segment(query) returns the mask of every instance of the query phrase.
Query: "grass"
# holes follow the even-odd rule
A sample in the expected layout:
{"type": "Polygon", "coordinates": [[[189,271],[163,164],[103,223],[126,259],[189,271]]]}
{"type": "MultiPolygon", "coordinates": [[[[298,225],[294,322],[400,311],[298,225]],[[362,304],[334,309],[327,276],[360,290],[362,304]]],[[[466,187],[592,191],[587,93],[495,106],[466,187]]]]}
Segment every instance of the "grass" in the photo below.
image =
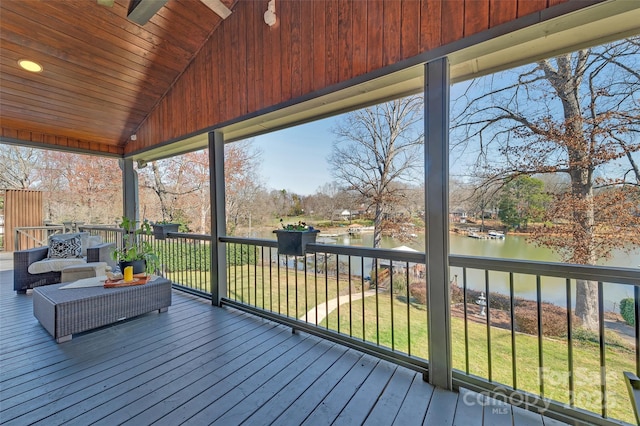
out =
{"type": "MultiPolygon", "coordinates": [[[[353,336],[423,358],[428,359],[428,341],[425,310],[395,298],[391,305],[388,293],[380,293],[377,304],[374,296],[367,298],[364,304],[364,317],[362,303],[355,302],[351,309],[343,305],[340,317],[336,311],[328,317],[329,328],[349,330],[349,311],[353,319],[352,330],[353,336]],[[376,319],[379,325],[379,333],[375,329],[376,319]],[[365,324],[364,334],[362,328],[362,317],[365,324]]],[[[573,341],[574,375],[574,405],[601,415],[599,346],[590,341],[573,341]]],[[[615,345],[606,345],[607,416],[633,423],[634,419],[621,371],[635,371],[632,350],[615,345]]],[[[542,338],[543,372],[545,379],[544,397],[569,404],[568,353],[568,344],[567,340],[542,338]]],[[[516,332],[516,388],[539,395],[539,365],[537,337],[516,332]]],[[[491,326],[491,381],[513,387],[511,331],[491,326]]],[[[489,380],[489,361],[486,326],[468,321],[468,352],[469,356],[468,373],[489,380]]],[[[467,373],[465,356],[464,319],[452,317],[452,347],[454,368],[467,373]]]]}

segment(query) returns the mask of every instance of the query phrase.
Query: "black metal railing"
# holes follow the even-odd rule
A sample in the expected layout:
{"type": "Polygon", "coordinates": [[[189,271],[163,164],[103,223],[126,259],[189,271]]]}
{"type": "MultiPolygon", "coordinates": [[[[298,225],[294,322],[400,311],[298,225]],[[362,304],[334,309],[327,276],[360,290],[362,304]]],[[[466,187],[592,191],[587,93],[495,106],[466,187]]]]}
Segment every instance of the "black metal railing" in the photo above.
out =
{"type": "Polygon", "coordinates": [[[308,244],[306,256],[286,256],[278,255],[275,241],[267,240],[223,237],[219,240],[226,243],[228,296],[225,303],[245,309],[289,325],[296,329],[305,330],[413,368],[426,373],[428,352],[426,333],[426,283],[424,277],[424,254],[380,249],[366,249],[355,247],[308,244]],[[422,295],[422,304],[411,294],[422,295]]]}
{"type": "MultiPolygon", "coordinates": [[[[639,300],[640,271],[633,269],[480,258],[450,255],[454,383],[506,399],[512,404],[534,407],[537,411],[552,410],[557,414],[603,424],[615,424],[610,419],[633,420],[622,379],[622,370],[636,371],[640,368],[637,312],[635,326],[628,326],[613,319],[614,304],[607,295],[622,287],[633,299],[637,308],[639,300]],[[592,281],[597,288],[597,327],[593,331],[581,326],[575,314],[576,280],[592,281]],[[556,294],[560,285],[565,299],[549,303],[545,301],[551,287],[556,294]]],[[[305,256],[281,256],[277,254],[276,241],[223,237],[219,241],[226,243],[228,298],[225,303],[375,354],[426,373],[428,369],[428,331],[426,301],[428,297],[425,276],[424,253],[342,246],[309,244],[305,256]]]]}
{"type": "Polygon", "coordinates": [[[453,312],[452,327],[453,352],[464,356],[454,356],[454,383],[478,390],[486,389],[489,384],[508,402],[521,402],[590,422],[612,418],[632,422],[633,415],[624,390],[622,370],[637,371],[640,367],[640,347],[637,314],[633,326],[622,323],[614,314],[616,303],[613,294],[629,294],[637,307],[640,300],[640,270],[625,268],[560,264],[451,255],[449,259],[453,275],[462,278],[452,290],[453,312]],[[597,326],[593,329],[580,325],[581,319],[576,314],[576,287],[588,283],[596,289],[595,311],[597,326]],[[551,303],[544,301],[552,295],[556,302],[551,303]],[[469,287],[475,281],[476,291],[469,287]]]}
{"type": "Polygon", "coordinates": [[[159,255],[161,274],[173,281],[175,287],[185,291],[205,297],[210,298],[212,293],[211,284],[210,235],[170,232],[165,240],[160,240],[150,236],[144,236],[152,242],[159,255]]]}
{"type": "MultiPolygon", "coordinates": [[[[159,239],[152,235],[139,235],[139,238],[143,239],[151,244],[158,255],[158,263],[159,273],[171,280],[176,288],[205,297],[211,297],[210,258],[210,235],[191,234],[187,233],[169,232],[166,239],[159,239]]],[[[122,247],[124,231],[123,229],[106,226],[81,226],[81,230],[89,232],[93,235],[101,235],[103,242],[115,242],[117,247],[122,247]]]]}
{"type": "MultiPolygon", "coordinates": [[[[632,422],[634,417],[625,390],[622,371],[633,371],[640,376],[639,308],[640,304],[640,269],[575,265],[450,255],[451,327],[454,385],[471,389],[540,411],[552,410],[556,415],[598,424],[616,424],[615,419],[632,422]],[[595,282],[597,325],[594,330],[583,327],[575,314],[577,280],[595,282]],[[635,325],[624,324],[614,313],[621,291],[633,300],[635,325]],[[548,302],[550,291],[554,294],[553,303],[548,302]]],[[[223,303],[373,354],[428,374],[428,328],[444,325],[427,323],[427,294],[425,253],[309,243],[305,256],[279,256],[275,240],[221,237],[219,241],[225,244],[227,294],[223,303]]],[[[175,287],[208,298],[212,296],[210,236],[170,232],[165,241],[146,236],[160,254],[161,272],[173,281],[175,287]]],[[[81,229],[104,236],[102,240],[121,244],[122,229],[84,225],[81,229]]]]}

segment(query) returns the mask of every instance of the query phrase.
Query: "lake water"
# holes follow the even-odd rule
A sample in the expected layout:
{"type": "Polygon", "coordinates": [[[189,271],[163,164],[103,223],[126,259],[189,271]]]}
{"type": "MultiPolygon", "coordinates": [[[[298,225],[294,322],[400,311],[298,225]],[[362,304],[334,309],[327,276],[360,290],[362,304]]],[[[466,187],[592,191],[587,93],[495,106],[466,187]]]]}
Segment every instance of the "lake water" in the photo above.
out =
{"type": "MultiPolygon", "coordinates": [[[[454,254],[500,258],[553,262],[561,262],[560,257],[550,249],[537,246],[526,241],[526,237],[509,235],[504,240],[476,239],[461,235],[450,234],[450,252],[454,254]]],[[[541,279],[542,300],[564,306],[566,302],[566,285],[564,279],[546,278],[541,279]]],[[[605,310],[617,310],[620,300],[626,297],[633,297],[633,286],[617,284],[605,283],[604,288],[605,310]]],[[[640,268],[640,246],[628,253],[622,250],[616,250],[610,259],[601,262],[602,265],[630,268],[640,268]]],[[[517,297],[535,300],[536,296],[536,284],[534,276],[515,275],[514,280],[514,288],[517,297]]],[[[507,273],[490,272],[490,292],[509,293],[509,279],[507,273]]],[[[372,247],[373,243],[373,233],[364,233],[361,237],[351,238],[347,235],[335,237],[336,244],[372,247]]],[[[382,248],[393,248],[404,245],[420,251],[424,251],[424,237],[419,237],[412,241],[406,242],[400,242],[391,238],[382,238],[382,248]]],[[[485,281],[484,271],[474,270],[467,270],[467,287],[478,290],[485,290],[485,281]]],[[[451,268],[451,280],[457,275],[458,284],[462,287],[462,270],[458,268],[451,268]]],[[[575,288],[572,299],[575,303],[575,288]]]]}

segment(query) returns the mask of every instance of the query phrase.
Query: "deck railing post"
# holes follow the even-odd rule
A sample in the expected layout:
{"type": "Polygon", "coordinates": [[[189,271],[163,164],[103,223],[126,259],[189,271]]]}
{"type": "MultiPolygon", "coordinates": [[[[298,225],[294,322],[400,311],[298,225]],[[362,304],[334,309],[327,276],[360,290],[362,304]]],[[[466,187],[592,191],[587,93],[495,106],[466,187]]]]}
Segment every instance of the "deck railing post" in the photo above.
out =
{"type": "Polygon", "coordinates": [[[210,250],[211,254],[210,263],[211,267],[210,272],[210,281],[212,297],[212,304],[220,306],[221,300],[227,296],[226,259],[226,247],[225,243],[219,241],[219,237],[224,236],[226,232],[225,205],[224,170],[224,138],[221,132],[209,132],[209,139],[210,188],[211,216],[211,235],[210,250]]]}
{"type": "Polygon", "coordinates": [[[448,256],[449,252],[448,220],[449,102],[449,63],[446,57],[425,64],[424,115],[425,137],[425,177],[426,263],[428,299],[429,355],[429,380],[431,384],[447,389],[452,389],[452,365],[450,317],[449,270],[448,256]]]}
{"type": "Polygon", "coordinates": [[[138,190],[138,175],[134,168],[132,159],[124,159],[120,161],[120,167],[122,171],[123,199],[123,215],[129,218],[133,218],[135,221],[139,220],[138,207],[139,203],[138,190]]]}

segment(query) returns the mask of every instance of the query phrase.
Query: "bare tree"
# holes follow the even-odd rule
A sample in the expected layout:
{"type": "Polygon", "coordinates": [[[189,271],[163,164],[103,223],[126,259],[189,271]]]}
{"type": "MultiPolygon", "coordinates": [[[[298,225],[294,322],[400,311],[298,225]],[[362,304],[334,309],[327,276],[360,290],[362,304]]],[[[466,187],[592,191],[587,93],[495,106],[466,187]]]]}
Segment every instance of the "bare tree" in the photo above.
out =
{"type": "MultiPolygon", "coordinates": [[[[548,218],[557,223],[534,236],[537,242],[557,250],[568,263],[595,264],[598,258],[609,256],[613,247],[623,248],[640,242],[640,235],[632,230],[639,222],[636,190],[629,189],[629,185],[637,185],[637,174],[635,182],[625,181],[630,174],[615,177],[602,174],[608,164],[629,160],[632,170],[637,170],[632,155],[640,150],[640,98],[636,95],[640,89],[640,45],[637,38],[579,51],[540,61],[532,65],[474,81],[460,99],[453,114],[454,150],[476,151],[479,164],[492,164],[484,182],[506,182],[521,175],[546,174],[567,174],[570,180],[570,191],[558,196],[548,218]],[[627,230],[614,234],[610,231],[615,219],[615,225],[627,230]],[[594,192],[597,186],[610,187],[611,191],[594,192]]],[[[587,328],[597,328],[597,286],[595,282],[578,280],[576,295],[576,313],[587,328]]]]}
{"type": "Polygon", "coordinates": [[[333,168],[333,176],[348,190],[357,192],[365,203],[374,208],[374,247],[379,247],[382,234],[382,224],[387,207],[402,198],[404,188],[393,184],[397,182],[411,182],[415,176],[413,172],[417,171],[421,164],[419,160],[424,139],[422,129],[419,125],[423,117],[423,100],[418,95],[383,103],[347,114],[344,119],[332,131],[339,139],[334,143],[332,153],[328,160],[333,168]]]}
{"type": "Polygon", "coordinates": [[[0,188],[9,189],[26,189],[34,186],[37,176],[37,172],[42,156],[42,152],[33,148],[15,146],[13,145],[0,144],[0,188]]]}
{"type": "Polygon", "coordinates": [[[232,236],[241,222],[251,225],[254,208],[259,199],[262,188],[258,171],[261,155],[261,151],[254,147],[249,140],[228,144],[225,148],[225,202],[227,225],[227,232],[232,236]]]}

